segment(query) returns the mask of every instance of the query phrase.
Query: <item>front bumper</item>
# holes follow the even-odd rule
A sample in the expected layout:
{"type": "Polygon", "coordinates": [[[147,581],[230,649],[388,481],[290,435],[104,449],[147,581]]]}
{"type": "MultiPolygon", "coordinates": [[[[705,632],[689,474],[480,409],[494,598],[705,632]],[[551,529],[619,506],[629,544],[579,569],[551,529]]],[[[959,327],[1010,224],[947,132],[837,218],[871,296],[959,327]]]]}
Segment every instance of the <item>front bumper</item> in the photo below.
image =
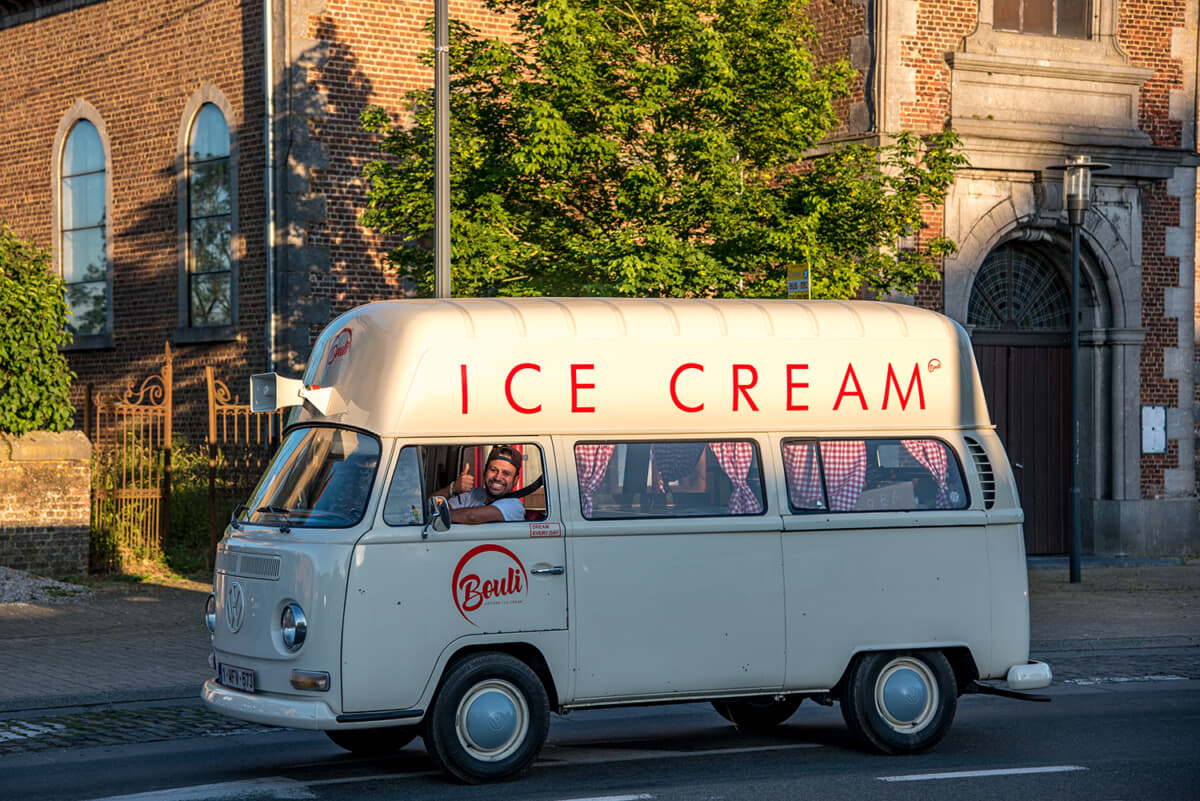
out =
{"type": "Polygon", "coordinates": [[[1038,689],[1049,686],[1052,680],[1051,670],[1048,664],[1034,660],[1030,660],[1025,664],[1012,666],[1007,673],[1006,683],[1010,689],[1020,691],[1038,689]]]}
{"type": "Polygon", "coordinates": [[[322,700],[302,700],[294,698],[245,693],[221,685],[214,679],[210,679],[203,686],[202,699],[206,706],[214,711],[235,718],[266,725],[311,730],[322,730],[339,728],[335,712],[322,700]]]}

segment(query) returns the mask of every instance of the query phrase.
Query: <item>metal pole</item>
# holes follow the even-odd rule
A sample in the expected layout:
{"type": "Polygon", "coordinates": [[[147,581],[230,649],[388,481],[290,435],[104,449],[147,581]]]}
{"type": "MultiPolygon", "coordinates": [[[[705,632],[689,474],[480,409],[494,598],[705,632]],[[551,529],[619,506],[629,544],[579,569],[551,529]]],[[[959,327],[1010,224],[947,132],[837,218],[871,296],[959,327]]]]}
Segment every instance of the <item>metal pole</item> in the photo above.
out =
{"type": "Polygon", "coordinates": [[[1080,224],[1071,221],[1072,239],[1071,302],[1070,379],[1071,472],[1070,505],[1070,583],[1081,583],[1081,507],[1079,482],[1080,464],[1080,413],[1079,400],[1080,394],[1079,339],[1080,249],[1080,224]]]}
{"type": "Polygon", "coordinates": [[[434,223],[435,241],[435,298],[449,298],[451,293],[450,241],[449,87],[448,0],[435,0],[435,219],[434,223]]]}

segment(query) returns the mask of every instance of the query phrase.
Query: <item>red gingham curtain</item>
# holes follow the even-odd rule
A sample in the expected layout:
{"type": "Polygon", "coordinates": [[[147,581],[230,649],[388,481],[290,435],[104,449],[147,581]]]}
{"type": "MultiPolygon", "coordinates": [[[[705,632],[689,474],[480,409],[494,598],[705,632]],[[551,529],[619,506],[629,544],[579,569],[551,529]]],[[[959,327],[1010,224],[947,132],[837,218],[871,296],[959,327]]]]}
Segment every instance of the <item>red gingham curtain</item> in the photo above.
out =
{"type": "Polygon", "coordinates": [[[793,442],[784,445],[783,452],[790,502],[795,509],[824,509],[820,479],[820,466],[816,454],[816,442],[793,442]]]}
{"type": "Polygon", "coordinates": [[[821,453],[830,509],[834,511],[852,511],[857,503],[865,482],[866,457],[864,440],[838,440],[821,443],[821,453]]]}
{"type": "Polygon", "coordinates": [[[614,445],[594,444],[596,445],[576,445],[575,448],[582,514],[586,520],[592,517],[595,491],[605,476],[608,464],[614,451],[614,445]]]}
{"type": "Polygon", "coordinates": [[[754,458],[754,446],[748,442],[710,442],[709,447],[717,458],[720,465],[733,484],[729,507],[730,515],[756,514],[762,511],[762,506],[760,501],[749,487],[746,479],[754,458]]]}
{"type": "Polygon", "coordinates": [[[940,443],[930,440],[902,440],[902,444],[906,451],[919,463],[928,470],[937,482],[938,488],[935,505],[939,509],[950,508],[949,489],[947,480],[948,468],[948,458],[944,448],[940,443]]]}

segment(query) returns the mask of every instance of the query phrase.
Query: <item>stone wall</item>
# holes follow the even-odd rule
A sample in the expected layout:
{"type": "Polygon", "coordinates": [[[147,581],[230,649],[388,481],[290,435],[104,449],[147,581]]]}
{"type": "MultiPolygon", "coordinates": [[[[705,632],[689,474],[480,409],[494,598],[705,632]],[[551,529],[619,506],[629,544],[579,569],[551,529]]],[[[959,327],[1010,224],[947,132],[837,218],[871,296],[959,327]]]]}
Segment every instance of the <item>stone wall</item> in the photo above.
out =
{"type": "Polygon", "coordinates": [[[29,572],[40,576],[61,577],[86,574],[88,568],[91,460],[91,444],[80,431],[60,433],[36,432],[19,437],[0,434],[0,565],[29,572]]]}

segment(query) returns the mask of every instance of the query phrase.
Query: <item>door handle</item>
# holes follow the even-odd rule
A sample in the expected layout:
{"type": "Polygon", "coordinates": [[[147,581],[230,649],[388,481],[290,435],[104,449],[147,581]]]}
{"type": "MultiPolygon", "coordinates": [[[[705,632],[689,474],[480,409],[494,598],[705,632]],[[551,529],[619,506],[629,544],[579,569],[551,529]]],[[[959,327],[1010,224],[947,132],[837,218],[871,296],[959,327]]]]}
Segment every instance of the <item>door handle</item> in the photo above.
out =
{"type": "Polygon", "coordinates": [[[533,568],[529,571],[535,575],[560,575],[565,572],[565,568],[562,566],[550,566],[552,567],[537,568],[533,568]]]}

